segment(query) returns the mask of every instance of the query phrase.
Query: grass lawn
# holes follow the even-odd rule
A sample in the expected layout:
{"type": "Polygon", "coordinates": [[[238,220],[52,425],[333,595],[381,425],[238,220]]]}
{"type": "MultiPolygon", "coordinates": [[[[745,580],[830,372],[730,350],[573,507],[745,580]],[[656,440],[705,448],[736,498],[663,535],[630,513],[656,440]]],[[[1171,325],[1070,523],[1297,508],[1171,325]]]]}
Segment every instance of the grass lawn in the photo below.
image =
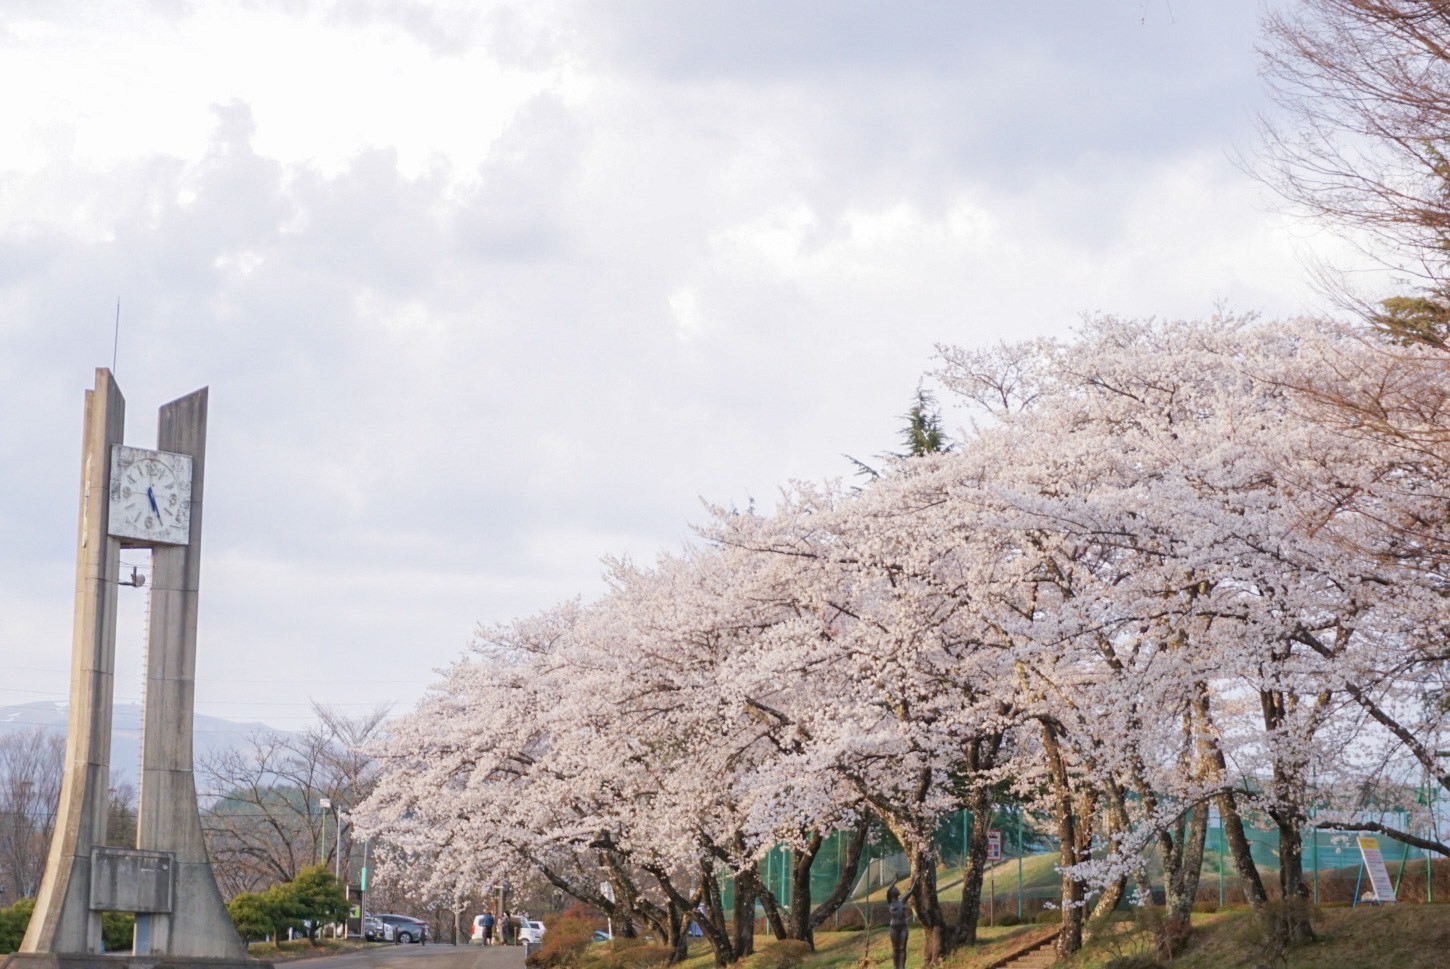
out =
{"type": "MultiPolygon", "coordinates": [[[[884,929],[869,932],[816,932],[816,953],[807,959],[801,969],[889,969],[891,962],[890,942],[884,929]]],[[[977,969],[1019,942],[1029,933],[1039,936],[1049,935],[1051,930],[1038,926],[979,928],[979,945],[955,954],[949,964],[950,969],[977,969]]],[[[691,948],[691,957],[680,965],[680,969],[714,969],[713,955],[708,945],[696,942],[691,948]]],[[[908,938],[907,969],[923,969],[922,952],[924,933],[915,925],[908,938]]],[[[756,940],[757,954],[766,948],[773,938],[757,935],[756,940]]],[[[740,965],[748,969],[752,960],[748,960],[740,965]]]]}
{"type": "MultiPolygon", "coordinates": [[[[1450,905],[1407,904],[1382,907],[1330,907],[1317,910],[1313,921],[1319,941],[1290,953],[1282,969],[1444,969],[1450,965],[1450,905]]],[[[1250,913],[1242,908],[1193,916],[1194,933],[1186,951],[1171,963],[1171,969],[1256,969],[1263,945],[1254,941],[1250,913]]],[[[807,958],[801,969],[890,969],[890,944],[884,930],[817,933],[817,951],[807,958]]],[[[979,969],[1029,938],[1045,938],[1054,933],[1052,926],[1030,926],[980,929],[980,944],[953,954],[942,969],[979,969]]],[[[1064,969],[1099,969],[1115,955],[1146,950],[1146,944],[1126,930],[1119,945],[1090,947],[1074,959],[1059,965],[1064,969]]],[[[713,958],[708,945],[697,942],[680,969],[713,969],[713,958]]],[[[922,969],[923,932],[914,926],[908,944],[908,969],[922,969]]],[[[740,969],[750,969],[773,940],[757,935],[757,956],[740,964],[740,969]]]]}
{"type": "MultiPolygon", "coordinates": [[[[1060,875],[1056,868],[1059,858],[1056,853],[1025,856],[1022,860],[1022,885],[1024,892],[1046,890],[1055,895],[1060,885],[1060,875]]],[[[983,875],[983,912],[987,911],[985,898],[991,891],[992,880],[995,875],[996,894],[999,899],[1010,896],[1014,906],[1018,883],[1018,863],[1016,859],[1009,859],[998,864],[983,875]]],[[[940,899],[944,903],[960,903],[962,890],[962,872],[960,867],[941,867],[937,873],[940,899]]],[[[882,890],[877,889],[874,894],[882,897],[882,890]]]]}
{"type": "Polygon", "coordinates": [[[286,941],[279,944],[269,943],[251,943],[248,947],[248,955],[252,958],[275,963],[293,961],[314,957],[338,954],[368,948],[387,943],[364,942],[356,939],[318,939],[316,945],[312,945],[306,939],[294,941],[286,941]]]}
{"type": "MultiPolygon", "coordinates": [[[[1406,904],[1382,907],[1335,907],[1318,909],[1313,920],[1318,941],[1289,953],[1285,969],[1442,969],[1450,964],[1450,906],[1406,904]]],[[[1254,969],[1264,946],[1256,940],[1248,910],[1234,909],[1218,913],[1193,915],[1194,933],[1185,952],[1171,963],[1172,969],[1254,969]]],[[[1095,969],[1108,961],[1114,953],[1102,947],[1091,948],[1063,966],[1072,969],[1095,969]]]]}

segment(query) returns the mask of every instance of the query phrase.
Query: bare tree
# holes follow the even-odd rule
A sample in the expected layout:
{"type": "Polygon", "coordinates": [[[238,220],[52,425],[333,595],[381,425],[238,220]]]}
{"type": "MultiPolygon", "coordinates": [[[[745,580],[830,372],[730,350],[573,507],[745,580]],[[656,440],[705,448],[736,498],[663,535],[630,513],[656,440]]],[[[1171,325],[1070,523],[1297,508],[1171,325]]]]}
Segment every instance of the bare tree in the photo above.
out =
{"type": "Polygon", "coordinates": [[[1345,289],[1338,290],[1371,322],[1402,337],[1444,347],[1450,321],[1450,5],[1441,0],[1302,0],[1265,17],[1266,44],[1260,50],[1272,97],[1282,114],[1262,124],[1265,152],[1260,174],[1296,207],[1335,226],[1369,254],[1406,277],[1415,295],[1402,293],[1374,306],[1358,301],[1345,289]]]}
{"type": "Polygon", "coordinates": [[[371,787],[377,767],[362,747],[381,727],[388,711],[385,707],[354,717],[317,705],[318,724],[300,733],[265,730],[252,734],[244,744],[203,757],[199,765],[207,806],[202,818],[210,855],[223,893],[227,898],[244,891],[255,891],[295,878],[304,867],[321,862],[334,866],[340,839],[345,876],[351,851],[350,831],[344,823],[341,839],[336,828],[342,810],[359,802],[371,787]],[[328,799],[334,808],[322,808],[322,799],[328,799]]]}
{"type": "Polygon", "coordinates": [[[0,736],[0,886],[9,900],[36,895],[38,889],[53,828],[64,764],[65,738],[37,728],[25,732],[0,736]]]}
{"type": "Polygon", "coordinates": [[[107,829],[106,844],[117,847],[136,848],[138,795],[137,789],[127,781],[112,786],[108,791],[107,808],[107,829]]]}

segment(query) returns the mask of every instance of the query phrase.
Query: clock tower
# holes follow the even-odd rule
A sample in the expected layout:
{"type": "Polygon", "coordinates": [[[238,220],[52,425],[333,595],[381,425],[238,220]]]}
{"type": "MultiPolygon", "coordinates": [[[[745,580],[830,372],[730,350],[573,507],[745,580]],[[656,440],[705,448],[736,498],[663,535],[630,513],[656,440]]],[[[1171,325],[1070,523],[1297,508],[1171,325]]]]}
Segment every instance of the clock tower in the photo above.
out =
{"type": "Polygon", "coordinates": [[[7,960],[5,969],[94,969],[101,961],[134,966],[255,967],[233,925],[214,880],[202,835],[193,772],[193,709],[208,392],[205,388],[160,407],[156,451],[124,446],[124,400],[109,369],[97,369],[95,390],[86,391],[68,733],[60,802],[42,884],[21,949],[7,960]],[[152,577],[143,715],[142,762],[136,850],[106,845],[119,555],[121,547],[151,549],[152,577]],[[100,916],[109,910],[136,913],[132,953],[104,955],[100,916]]]}

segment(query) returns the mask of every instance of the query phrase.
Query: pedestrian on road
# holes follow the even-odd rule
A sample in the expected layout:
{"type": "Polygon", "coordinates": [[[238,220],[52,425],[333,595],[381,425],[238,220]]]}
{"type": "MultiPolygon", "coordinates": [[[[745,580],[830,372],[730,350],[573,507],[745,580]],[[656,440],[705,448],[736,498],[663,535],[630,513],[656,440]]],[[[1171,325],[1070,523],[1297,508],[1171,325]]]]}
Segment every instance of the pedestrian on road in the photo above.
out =
{"type": "Polygon", "coordinates": [[[486,946],[492,945],[492,940],[495,923],[495,917],[491,911],[486,911],[481,918],[481,924],[483,944],[486,946]]]}
{"type": "Polygon", "coordinates": [[[512,916],[506,908],[503,914],[501,931],[503,944],[507,946],[514,944],[514,929],[512,916]]]}

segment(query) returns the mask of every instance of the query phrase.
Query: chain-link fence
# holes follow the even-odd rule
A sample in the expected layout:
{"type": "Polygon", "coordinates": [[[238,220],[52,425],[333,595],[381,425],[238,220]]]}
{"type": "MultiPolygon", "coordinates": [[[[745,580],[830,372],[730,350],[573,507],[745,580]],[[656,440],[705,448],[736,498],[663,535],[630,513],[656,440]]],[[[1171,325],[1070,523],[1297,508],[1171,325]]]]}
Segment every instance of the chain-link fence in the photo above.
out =
{"type": "MultiPolygon", "coordinates": [[[[982,914],[991,921],[1003,917],[1030,918],[1060,897],[1057,842],[1039,828],[1030,814],[1008,807],[993,812],[992,826],[1000,843],[1001,858],[989,867],[983,886],[982,914]]],[[[884,914],[884,892],[893,882],[903,886],[910,876],[907,859],[890,835],[876,827],[867,840],[850,898],[829,924],[842,927],[879,924],[884,914]]],[[[1359,884],[1361,861],[1354,833],[1313,829],[1304,831],[1303,860],[1305,881],[1316,903],[1351,902],[1368,888],[1359,884]]],[[[1379,846],[1399,897],[1407,901],[1450,900],[1450,862],[1436,867],[1433,853],[1381,836],[1379,846]]],[[[1197,902],[1204,906],[1241,904],[1245,896],[1215,809],[1210,816],[1197,902]]],[[[939,861],[938,888],[944,905],[953,910],[961,897],[965,848],[971,837],[973,818],[963,810],[946,817],[934,839],[939,861]]],[[[850,854],[851,833],[837,832],[826,839],[812,863],[810,885],[813,904],[833,893],[850,854]]],[[[1247,826],[1246,832],[1255,864],[1271,895],[1277,891],[1279,860],[1278,830],[1247,826]]],[[[794,851],[784,846],[772,849],[760,862],[761,879],[783,905],[791,901],[794,851]]],[[[1162,901],[1162,871],[1151,851],[1145,859],[1146,884],[1132,888],[1162,901]]],[[[1411,828],[1408,812],[1392,812],[1370,818],[1404,831],[1411,828]]],[[[1438,821],[1432,816],[1423,823],[1425,836],[1438,836],[1438,821]]],[[[725,889],[727,912],[733,903],[733,885],[728,880],[725,889]]]]}

